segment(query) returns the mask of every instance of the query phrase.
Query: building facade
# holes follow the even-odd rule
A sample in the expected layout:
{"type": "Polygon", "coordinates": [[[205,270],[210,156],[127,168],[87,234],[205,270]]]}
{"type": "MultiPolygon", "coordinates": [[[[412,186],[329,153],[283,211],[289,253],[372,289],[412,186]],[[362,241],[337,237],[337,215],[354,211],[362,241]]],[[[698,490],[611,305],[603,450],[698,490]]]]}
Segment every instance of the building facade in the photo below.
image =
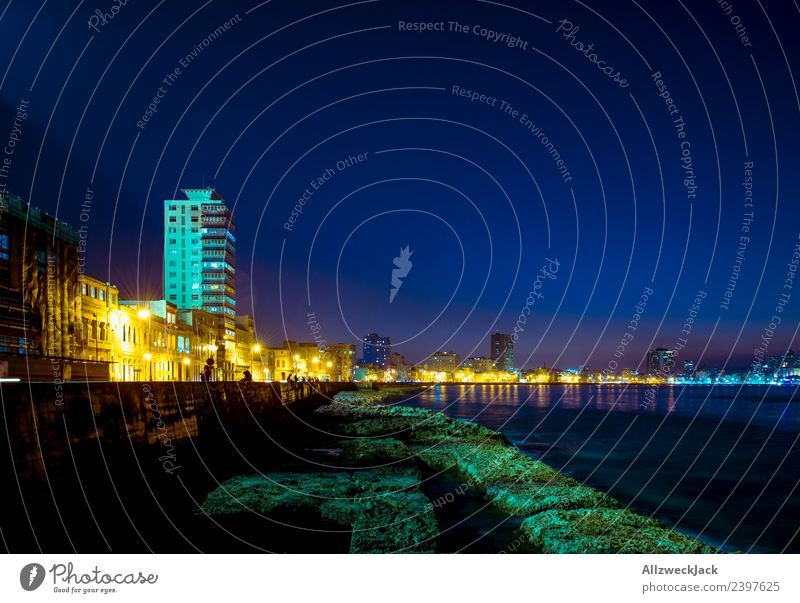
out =
{"type": "Polygon", "coordinates": [[[677,352],[664,348],[656,348],[648,352],[647,359],[647,366],[648,374],[652,376],[661,377],[665,378],[671,376],[675,371],[675,359],[677,356],[677,352]]]}
{"type": "Polygon", "coordinates": [[[452,351],[440,351],[432,355],[427,363],[428,369],[437,372],[443,372],[452,375],[460,367],[460,359],[459,355],[452,351]]]}
{"type": "Polygon", "coordinates": [[[363,337],[362,344],[362,356],[361,363],[365,365],[370,365],[382,369],[386,369],[390,367],[391,357],[392,352],[391,347],[391,338],[378,335],[377,333],[371,333],[363,337]]]}
{"type": "Polygon", "coordinates": [[[514,368],[514,342],[511,335],[496,332],[491,336],[490,345],[490,356],[494,364],[494,370],[499,371],[512,372],[514,368]]]}
{"type": "Polygon", "coordinates": [[[3,374],[28,378],[69,378],[70,360],[76,358],[82,341],[78,261],[79,233],[60,221],[10,194],[0,194],[0,355],[3,374]]]}

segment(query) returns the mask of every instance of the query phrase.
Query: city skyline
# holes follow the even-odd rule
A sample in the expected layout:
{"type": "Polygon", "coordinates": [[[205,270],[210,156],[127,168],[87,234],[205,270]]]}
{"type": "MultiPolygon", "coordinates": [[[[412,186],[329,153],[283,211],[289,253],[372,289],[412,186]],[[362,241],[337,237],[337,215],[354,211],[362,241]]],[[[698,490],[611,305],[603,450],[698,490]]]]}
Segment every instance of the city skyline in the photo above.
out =
{"type": "MultiPolygon", "coordinates": [[[[248,4],[235,2],[196,13],[183,28],[180,8],[163,6],[159,23],[166,33],[156,59],[133,79],[133,56],[114,54],[116,39],[146,15],[142,6],[125,6],[127,17],[92,30],[92,48],[70,74],[58,53],[51,54],[30,94],[32,68],[65,7],[28,37],[3,81],[2,112],[21,132],[1,185],[85,233],[87,271],[117,285],[128,299],[160,296],[164,258],[157,241],[163,200],[177,198],[184,187],[220,190],[241,222],[237,226],[238,314],[253,314],[256,328],[272,341],[303,337],[307,313],[313,313],[327,340],[354,343],[373,330],[392,335],[394,350],[418,362],[434,351],[457,349],[466,357],[482,354],[492,332],[513,333],[521,311],[531,311],[514,347],[518,365],[604,366],[611,362],[645,291],[652,291],[625,350],[632,366],[656,346],[674,346],[689,315],[696,313],[684,353],[704,363],[728,367],[749,365],[779,302],[798,242],[790,220],[779,219],[781,208],[800,193],[790,178],[792,153],[772,153],[791,145],[796,94],[773,63],[745,61],[746,70],[728,73],[711,64],[702,75],[669,72],[675,57],[648,19],[611,6],[607,17],[638,32],[628,42],[606,28],[588,29],[592,14],[580,10],[570,18],[541,8],[543,20],[512,10],[451,3],[335,9],[290,28],[296,16],[328,6],[283,7],[277,40],[301,31],[295,84],[271,90],[270,77],[284,73],[280,61],[267,70],[242,42],[245,38],[270,49],[248,4]],[[590,43],[614,57],[619,82],[604,76],[574,48],[590,43]],[[418,46],[412,56],[462,55],[459,60],[427,59],[428,71],[394,51],[409,42],[418,46]],[[404,248],[413,254],[401,288],[392,287],[394,260],[404,248]],[[335,72],[336,86],[326,74],[359,53],[364,40],[375,55],[335,72]],[[121,99],[120,118],[115,104],[101,105],[81,91],[95,89],[121,99]],[[52,157],[59,177],[50,178],[36,165],[38,156],[52,157]],[[589,88],[596,97],[585,111],[576,113],[574,99],[589,88]],[[557,279],[536,277],[548,259],[560,261],[557,279]],[[399,22],[445,24],[427,32],[398,27],[399,22]],[[517,46],[479,35],[482,31],[505,33],[517,46]],[[763,79],[766,97],[748,85],[756,73],[763,79]],[[61,99],[50,120],[42,109],[54,98],[61,99]],[[527,307],[526,300],[537,285],[542,299],[527,307]],[[560,91],[553,98],[536,92],[552,86],[560,91]],[[548,55],[538,53],[536,40],[546,41],[548,55]],[[329,29],[355,33],[329,39],[329,29]],[[469,63],[486,52],[487,64],[469,63]],[[101,78],[107,59],[115,65],[101,78]],[[699,291],[704,301],[692,311],[699,291]]],[[[712,8],[697,12],[698,23],[726,52],[751,52],[712,8]]],[[[790,298],[765,354],[792,347],[800,305],[790,298]]],[[[30,20],[32,8],[12,4],[3,18],[11,25],[30,20]]],[[[85,24],[69,23],[60,40],[69,44],[85,38],[85,24]]],[[[679,16],[662,6],[648,9],[665,24],[679,23],[679,16]]],[[[688,37],[684,53],[703,55],[704,39],[688,37]]],[[[134,36],[130,46],[148,53],[151,41],[134,36]]],[[[757,23],[757,11],[739,17],[757,23]]]]}

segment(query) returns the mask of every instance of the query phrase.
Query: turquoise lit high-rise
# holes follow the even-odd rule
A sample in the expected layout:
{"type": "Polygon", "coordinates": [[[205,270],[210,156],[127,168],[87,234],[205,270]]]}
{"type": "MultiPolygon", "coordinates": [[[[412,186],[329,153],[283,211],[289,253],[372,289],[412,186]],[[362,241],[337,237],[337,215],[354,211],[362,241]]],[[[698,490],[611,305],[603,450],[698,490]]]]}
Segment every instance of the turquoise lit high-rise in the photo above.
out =
{"type": "Polygon", "coordinates": [[[234,340],[236,309],[235,294],[236,246],[234,217],[221,195],[213,188],[181,189],[186,199],[164,201],[165,240],[164,281],[166,299],[177,305],[178,309],[201,309],[219,318],[220,339],[230,341],[234,340]]]}

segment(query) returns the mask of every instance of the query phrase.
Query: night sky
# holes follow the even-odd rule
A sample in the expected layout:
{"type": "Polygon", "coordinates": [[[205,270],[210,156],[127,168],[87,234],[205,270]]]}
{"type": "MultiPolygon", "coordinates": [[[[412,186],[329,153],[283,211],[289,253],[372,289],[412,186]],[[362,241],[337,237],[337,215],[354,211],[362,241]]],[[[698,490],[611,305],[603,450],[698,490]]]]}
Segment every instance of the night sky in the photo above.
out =
{"type": "Polygon", "coordinates": [[[783,292],[791,294],[767,350],[779,354],[794,342],[800,314],[800,288],[784,288],[800,230],[797,183],[799,114],[796,37],[800,8],[785,0],[686,1],[496,2],[468,1],[261,2],[97,0],[86,2],[10,0],[0,5],[0,140],[12,135],[19,103],[27,103],[7,177],[8,190],[75,227],[89,227],[87,273],[117,284],[125,297],[163,298],[163,202],[186,187],[213,186],[228,200],[237,215],[238,313],[253,313],[261,342],[279,346],[282,339],[312,340],[306,313],[313,312],[327,342],[355,342],[372,330],[392,337],[396,350],[415,363],[438,349],[453,349],[463,355],[488,355],[490,332],[512,332],[524,311],[516,352],[517,366],[637,367],[647,349],[687,340],[679,358],[721,367],[748,366],[783,292]],[[393,259],[408,245],[412,265],[390,304],[393,259]],[[636,329],[628,328],[643,291],[653,289],[636,329]],[[681,332],[699,291],[705,295],[688,334],[681,332]],[[90,212],[81,214],[87,188],[94,192],[90,212]],[[437,24],[427,31],[404,31],[419,22],[437,24]],[[93,11],[112,12],[117,14],[104,22],[93,11]],[[158,110],[142,121],[155,96],[158,110]],[[613,354],[628,332],[623,356],[613,354]],[[289,221],[303,194],[302,212],[289,221]]]}

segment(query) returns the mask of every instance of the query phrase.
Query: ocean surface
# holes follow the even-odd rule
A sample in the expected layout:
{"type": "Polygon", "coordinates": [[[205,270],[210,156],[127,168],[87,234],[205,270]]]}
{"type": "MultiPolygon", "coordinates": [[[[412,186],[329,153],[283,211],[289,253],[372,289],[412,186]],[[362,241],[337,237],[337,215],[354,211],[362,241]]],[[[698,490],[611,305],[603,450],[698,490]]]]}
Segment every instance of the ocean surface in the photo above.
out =
{"type": "Polygon", "coordinates": [[[430,388],[402,404],[442,411],[450,416],[472,420],[503,432],[520,450],[585,483],[606,492],[641,513],[655,517],[684,532],[727,550],[758,553],[800,552],[800,393],[796,387],[756,386],[694,386],[490,385],[455,385],[430,388]]]}

